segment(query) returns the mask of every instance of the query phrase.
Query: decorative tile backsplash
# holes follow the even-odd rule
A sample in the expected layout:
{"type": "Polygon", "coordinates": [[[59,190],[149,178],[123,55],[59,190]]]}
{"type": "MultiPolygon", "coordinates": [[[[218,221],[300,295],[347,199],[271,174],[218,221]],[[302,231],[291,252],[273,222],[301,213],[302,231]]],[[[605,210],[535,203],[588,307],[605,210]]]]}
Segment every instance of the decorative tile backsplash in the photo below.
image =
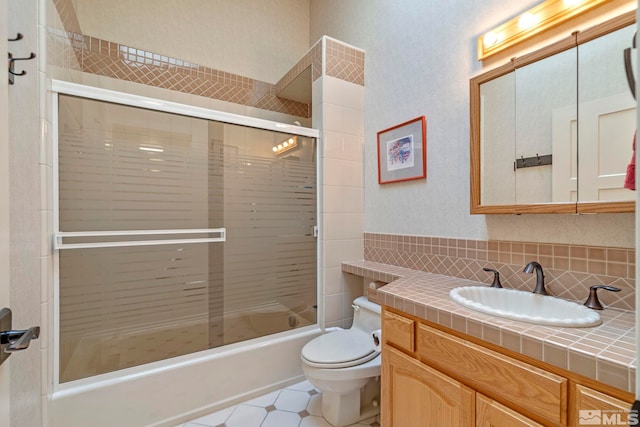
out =
{"type": "Polygon", "coordinates": [[[523,273],[524,266],[531,261],[538,261],[544,269],[546,286],[549,293],[562,298],[580,301],[586,300],[590,286],[602,284],[618,287],[623,291],[615,293],[600,290],[598,294],[602,303],[608,306],[629,310],[635,310],[635,249],[559,244],[550,244],[527,242],[470,240],[419,236],[365,233],[364,240],[364,260],[478,281],[490,284],[494,274],[482,270],[483,266],[499,270],[502,286],[518,289],[532,290],[535,286],[535,274],[523,273]]]}

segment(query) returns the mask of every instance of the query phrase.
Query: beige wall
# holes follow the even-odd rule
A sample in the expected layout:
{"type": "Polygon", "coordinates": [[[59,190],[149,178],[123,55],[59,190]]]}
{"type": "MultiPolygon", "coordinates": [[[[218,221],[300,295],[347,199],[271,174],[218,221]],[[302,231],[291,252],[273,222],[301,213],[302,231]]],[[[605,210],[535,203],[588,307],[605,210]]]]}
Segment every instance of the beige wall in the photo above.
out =
{"type": "Polygon", "coordinates": [[[45,360],[40,358],[48,349],[48,324],[41,322],[49,314],[49,278],[46,274],[49,248],[40,232],[51,222],[51,212],[39,204],[48,189],[41,185],[40,174],[46,167],[47,150],[45,145],[40,144],[41,138],[47,131],[41,107],[43,103],[41,87],[42,77],[39,71],[40,50],[38,20],[40,9],[39,2],[23,2],[11,0],[7,2],[9,17],[7,31],[12,38],[18,31],[24,35],[23,40],[10,43],[9,50],[17,57],[28,56],[30,51],[39,54],[36,60],[18,62],[16,71],[26,70],[27,74],[16,78],[15,83],[8,90],[9,149],[8,153],[10,238],[9,275],[10,297],[14,329],[22,329],[38,325],[42,327],[39,341],[33,341],[28,349],[11,357],[11,427],[42,427],[41,398],[46,391],[42,384],[46,382],[45,360]]]}
{"type": "MultiPolygon", "coordinates": [[[[310,36],[312,41],[325,34],[366,50],[366,79],[364,153],[365,231],[372,232],[478,239],[487,239],[634,247],[634,216],[630,214],[576,216],[571,215],[471,216],[469,212],[469,78],[523,52],[512,50],[489,60],[485,66],[476,60],[476,38],[484,32],[534,5],[540,1],[510,2],[505,0],[436,2],[409,0],[402,2],[402,6],[392,2],[324,0],[310,2],[311,29],[310,36]],[[422,115],[427,117],[427,180],[383,185],[377,185],[376,132],[422,115]]],[[[635,8],[636,2],[628,0],[615,0],[606,7],[599,7],[599,12],[617,13],[635,8]]],[[[571,29],[565,28],[552,33],[555,38],[570,35],[571,29]]],[[[542,41],[538,39],[523,46],[530,50],[542,41]]],[[[589,22],[581,22],[581,28],[589,27],[589,22]]]]}
{"type": "Polygon", "coordinates": [[[114,0],[110,1],[90,0],[75,0],[75,8],[81,29],[84,34],[181,59],[220,70],[275,84],[309,49],[309,0],[273,0],[265,1],[243,0],[178,0],[114,0]]]}

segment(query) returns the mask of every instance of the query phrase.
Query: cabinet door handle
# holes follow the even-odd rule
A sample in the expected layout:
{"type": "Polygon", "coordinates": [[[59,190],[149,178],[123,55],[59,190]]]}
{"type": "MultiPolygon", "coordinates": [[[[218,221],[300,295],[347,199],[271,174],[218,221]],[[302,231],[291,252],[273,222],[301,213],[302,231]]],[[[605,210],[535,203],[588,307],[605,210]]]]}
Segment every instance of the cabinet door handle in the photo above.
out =
{"type": "Polygon", "coordinates": [[[0,331],[0,344],[10,344],[4,349],[5,353],[10,353],[28,348],[31,340],[39,338],[40,329],[39,325],[26,330],[22,330],[0,331]]]}

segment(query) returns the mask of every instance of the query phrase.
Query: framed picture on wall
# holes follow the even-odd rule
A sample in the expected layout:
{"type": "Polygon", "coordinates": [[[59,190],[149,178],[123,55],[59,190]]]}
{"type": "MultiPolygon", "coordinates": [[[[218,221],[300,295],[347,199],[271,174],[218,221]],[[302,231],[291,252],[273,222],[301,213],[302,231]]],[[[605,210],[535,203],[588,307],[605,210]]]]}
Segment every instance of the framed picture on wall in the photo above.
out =
{"type": "Polygon", "coordinates": [[[381,184],[426,178],[426,120],[425,115],[378,132],[377,136],[378,148],[378,182],[381,184]]]}

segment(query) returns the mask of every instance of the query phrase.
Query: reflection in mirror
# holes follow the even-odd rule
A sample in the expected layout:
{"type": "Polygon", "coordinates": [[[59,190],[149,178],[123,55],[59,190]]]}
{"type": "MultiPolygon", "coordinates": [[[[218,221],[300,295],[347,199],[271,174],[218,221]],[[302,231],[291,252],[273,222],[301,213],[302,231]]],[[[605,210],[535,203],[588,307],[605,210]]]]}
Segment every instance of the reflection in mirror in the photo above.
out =
{"type": "MultiPolygon", "coordinates": [[[[579,130],[578,137],[580,154],[579,161],[578,192],[579,202],[618,201],[636,200],[634,191],[624,188],[627,166],[632,158],[636,123],[636,103],[631,92],[626,78],[623,54],[625,49],[631,47],[636,25],[632,25],[579,45],[578,49],[579,77],[579,130]]],[[[635,53],[630,57],[635,59],[635,53]]]]}
{"type": "Polygon", "coordinates": [[[514,71],[500,77],[482,84],[480,88],[480,105],[481,131],[480,135],[481,145],[481,179],[482,184],[481,200],[483,205],[507,205],[515,203],[515,179],[513,166],[514,154],[513,142],[515,137],[515,76],[514,71]]]}
{"type": "Polygon", "coordinates": [[[577,78],[576,47],[548,57],[523,67],[516,69],[516,128],[515,149],[516,159],[526,159],[525,164],[516,165],[515,171],[517,204],[561,202],[575,201],[575,173],[571,173],[575,168],[575,150],[572,146],[570,138],[557,141],[553,139],[555,118],[561,112],[572,119],[561,125],[566,126],[562,135],[571,136],[571,130],[575,125],[577,90],[577,78]],[[550,164],[545,164],[539,159],[552,154],[550,164]],[[556,184],[557,180],[562,180],[561,192],[556,184]]]}
{"type": "Polygon", "coordinates": [[[628,174],[628,166],[634,155],[633,144],[636,126],[635,113],[636,104],[629,88],[627,77],[634,73],[625,68],[625,58],[635,58],[636,52],[632,49],[635,26],[635,11],[630,11],[586,30],[574,32],[571,36],[520,57],[515,57],[508,63],[470,79],[471,133],[470,149],[471,167],[471,214],[574,213],[635,212],[635,192],[625,187],[625,178],[636,175],[628,174]]]}

